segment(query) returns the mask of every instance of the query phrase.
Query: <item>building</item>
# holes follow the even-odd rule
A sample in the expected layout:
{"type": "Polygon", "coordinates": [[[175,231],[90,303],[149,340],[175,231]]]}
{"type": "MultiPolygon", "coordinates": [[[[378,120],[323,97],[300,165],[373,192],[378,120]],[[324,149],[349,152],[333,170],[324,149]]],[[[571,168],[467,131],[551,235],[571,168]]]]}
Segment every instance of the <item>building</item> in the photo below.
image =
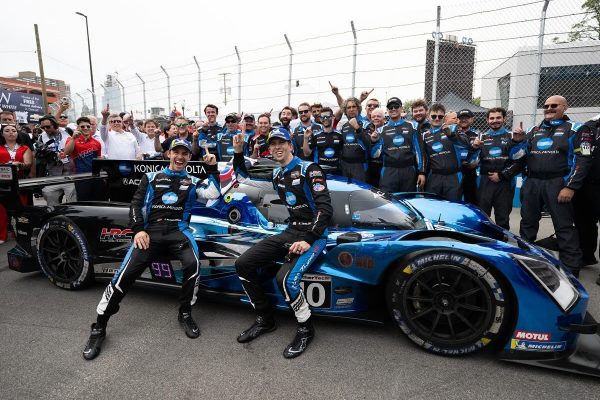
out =
{"type": "MultiPolygon", "coordinates": [[[[475,66],[475,57],[476,49],[475,45],[458,43],[456,36],[448,35],[449,40],[439,40],[438,66],[436,95],[436,99],[439,100],[451,93],[465,101],[471,102],[473,98],[473,86],[475,66]]],[[[430,105],[432,101],[433,76],[435,45],[435,40],[428,40],[426,52],[425,85],[425,89],[424,98],[430,105]]]]}
{"type": "MultiPolygon", "coordinates": [[[[37,76],[35,72],[29,71],[18,72],[18,76],[14,77],[0,77],[0,89],[40,95],[42,95],[42,91],[41,78],[37,76]]],[[[70,86],[63,81],[46,77],[45,76],[48,105],[59,102],[61,98],[65,97],[69,99],[71,98],[70,86]]]]}
{"type": "Polygon", "coordinates": [[[532,126],[543,118],[542,107],[546,98],[552,95],[563,95],[570,105],[567,114],[572,120],[585,121],[599,114],[600,104],[600,43],[595,41],[545,45],[542,54],[539,78],[539,88],[536,92],[538,62],[537,47],[520,47],[515,54],[483,76],[480,106],[488,108],[500,106],[513,111],[515,123],[523,122],[524,126],[532,126]]]}
{"type": "Polygon", "coordinates": [[[121,89],[119,85],[116,80],[117,77],[110,74],[106,76],[106,79],[103,85],[104,93],[102,97],[102,104],[100,109],[104,109],[108,103],[111,112],[118,113],[123,111],[123,105],[121,100],[122,96],[121,89]]]}

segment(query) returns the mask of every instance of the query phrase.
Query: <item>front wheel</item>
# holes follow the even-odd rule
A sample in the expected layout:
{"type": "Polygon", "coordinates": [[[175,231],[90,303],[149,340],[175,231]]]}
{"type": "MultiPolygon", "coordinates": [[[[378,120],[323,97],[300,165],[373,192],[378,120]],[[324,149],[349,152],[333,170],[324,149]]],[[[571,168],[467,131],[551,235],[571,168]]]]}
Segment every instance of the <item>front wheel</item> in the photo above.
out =
{"type": "Polygon", "coordinates": [[[492,343],[503,334],[509,319],[506,312],[507,292],[494,270],[463,254],[443,251],[436,251],[419,255],[396,269],[392,274],[388,283],[386,293],[388,306],[399,327],[414,343],[432,353],[447,355],[459,355],[473,353],[492,343]]]}

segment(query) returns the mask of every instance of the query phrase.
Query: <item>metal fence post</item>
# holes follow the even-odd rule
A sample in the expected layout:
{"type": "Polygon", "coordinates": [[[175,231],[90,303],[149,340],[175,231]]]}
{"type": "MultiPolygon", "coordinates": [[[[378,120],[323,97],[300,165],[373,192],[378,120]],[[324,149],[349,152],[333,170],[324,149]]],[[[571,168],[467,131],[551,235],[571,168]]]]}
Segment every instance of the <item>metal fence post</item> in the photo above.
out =
{"type": "Polygon", "coordinates": [[[167,80],[168,100],[168,104],[167,111],[168,115],[170,115],[171,109],[170,110],[171,104],[171,100],[170,81],[170,77],[169,75],[163,66],[161,65],[160,67],[166,76],[167,80]]]}
{"type": "Polygon", "coordinates": [[[440,27],[441,11],[441,6],[437,6],[437,16],[435,38],[434,63],[433,69],[431,101],[433,104],[436,100],[437,92],[438,70],[439,46],[440,27]]]}
{"type": "Polygon", "coordinates": [[[115,81],[118,83],[121,88],[122,91],[123,109],[122,111],[126,111],[127,110],[125,98],[125,89],[124,85],[120,82],[118,78],[115,77],[115,81]]]}
{"type": "Polygon", "coordinates": [[[198,70],[198,115],[200,118],[201,114],[201,70],[198,62],[196,58],[196,56],[193,56],[195,62],[198,70]]]}
{"type": "Polygon", "coordinates": [[[286,41],[290,51],[289,58],[289,66],[288,87],[288,99],[287,104],[291,106],[291,93],[292,83],[291,85],[292,79],[292,68],[293,50],[291,46],[290,42],[287,36],[287,34],[283,34],[286,41]]]}
{"type": "Polygon", "coordinates": [[[539,87],[541,75],[542,58],[543,46],[543,41],[545,30],[545,25],[546,13],[548,5],[550,0],[545,0],[540,18],[540,26],[538,43],[537,56],[537,65],[535,77],[534,88],[533,94],[532,121],[531,125],[534,125],[536,123],[536,119],[538,106],[537,106],[539,99],[539,87]]]}
{"type": "Polygon", "coordinates": [[[140,80],[142,83],[143,97],[144,115],[144,119],[148,118],[147,117],[147,112],[146,93],[146,89],[145,82],[137,72],[136,75],[140,80]]]}
{"type": "Polygon", "coordinates": [[[235,49],[238,60],[238,114],[241,113],[241,60],[239,52],[237,46],[235,46],[235,49]]]}
{"type": "Polygon", "coordinates": [[[351,26],[354,39],[354,45],[353,62],[352,83],[352,96],[355,97],[355,86],[356,70],[357,48],[357,37],[355,28],[354,23],[355,22],[351,21],[351,26]]]}

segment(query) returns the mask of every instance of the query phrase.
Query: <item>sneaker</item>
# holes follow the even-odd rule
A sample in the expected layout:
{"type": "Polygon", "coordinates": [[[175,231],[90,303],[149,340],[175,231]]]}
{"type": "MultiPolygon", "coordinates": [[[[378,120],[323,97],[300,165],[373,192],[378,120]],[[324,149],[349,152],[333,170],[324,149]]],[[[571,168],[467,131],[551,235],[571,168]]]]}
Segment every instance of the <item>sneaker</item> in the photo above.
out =
{"type": "Polygon", "coordinates": [[[283,352],[283,356],[288,359],[297,357],[303,353],[314,336],[315,332],[313,326],[299,326],[297,329],[296,335],[294,339],[283,352]]]}
{"type": "Polygon", "coordinates": [[[272,332],[276,329],[276,325],[275,320],[271,317],[266,317],[258,316],[252,326],[245,330],[236,338],[239,343],[246,343],[251,341],[255,339],[264,333],[272,332]]]}
{"type": "Polygon", "coordinates": [[[184,330],[186,335],[190,338],[194,339],[200,337],[200,330],[192,317],[191,312],[180,312],[178,316],[178,320],[184,330]]]}
{"type": "Polygon", "coordinates": [[[86,360],[91,360],[95,358],[99,355],[101,350],[101,346],[106,336],[106,328],[96,328],[96,323],[91,324],[91,333],[83,352],[83,358],[86,360]]]}

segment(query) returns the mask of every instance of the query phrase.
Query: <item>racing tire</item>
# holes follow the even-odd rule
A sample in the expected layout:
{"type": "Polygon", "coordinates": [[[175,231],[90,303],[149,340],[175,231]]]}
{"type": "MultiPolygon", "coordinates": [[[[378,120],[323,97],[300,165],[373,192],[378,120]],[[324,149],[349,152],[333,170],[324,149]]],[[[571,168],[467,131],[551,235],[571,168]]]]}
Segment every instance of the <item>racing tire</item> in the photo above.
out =
{"type": "Polygon", "coordinates": [[[227,217],[227,219],[230,224],[237,224],[241,219],[241,212],[235,207],[233,207],[228,210],[227,217]]]}
{"type": "Polygon", "coordinates": [[[438,250],[419,254],[401,265],[393,271],[387,284],[386,293],[388,307],[398,326],[409,339],[419,346],[432,353],[450,356],[466,355],[478,351],[504,337],[506,330],[510,324],[507,310],[510,294],[496,271],[471,257],[461,253],[438,250]]]}
{"type": "Polygon", "coordinates": [[[63,289],[72,290],[81,289],[93,281],[93,267],[89,247],[83,233],[70,219],[63,217],[56,217],[48,220],[42,227],[37,236],[36,256],[41,269],[53,284],[63,289]]]}

